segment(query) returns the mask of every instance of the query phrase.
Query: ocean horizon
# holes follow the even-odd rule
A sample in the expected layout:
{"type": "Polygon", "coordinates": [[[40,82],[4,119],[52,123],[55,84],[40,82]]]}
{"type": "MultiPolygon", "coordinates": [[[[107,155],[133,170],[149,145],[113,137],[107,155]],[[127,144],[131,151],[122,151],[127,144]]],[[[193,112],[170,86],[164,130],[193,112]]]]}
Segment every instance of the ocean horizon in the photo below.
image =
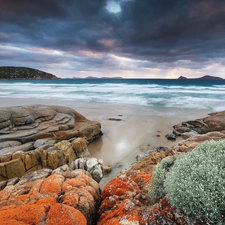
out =
{"type": "Polygon", "coordinates": [[[206,109],[212,111],[220,111],[225,109],[225,80],[200,80],[190,79],[186,80],[172,79],[60,79],[58,80],[20,80],[0,81],[0,97],[9,98],[50,99],[89,102],[122,104],[137,105],[148,107],[165,108],[203,109],[206,109]]]}

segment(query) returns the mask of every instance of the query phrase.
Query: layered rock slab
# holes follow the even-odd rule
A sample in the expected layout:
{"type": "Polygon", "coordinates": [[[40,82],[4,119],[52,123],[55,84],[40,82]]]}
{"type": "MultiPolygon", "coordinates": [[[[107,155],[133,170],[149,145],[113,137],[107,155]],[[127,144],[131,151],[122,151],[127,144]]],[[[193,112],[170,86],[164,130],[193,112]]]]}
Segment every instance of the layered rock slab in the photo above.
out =
{"type": "Polygon", "coordinates": [[[67,107],[57,106],[33,105],[34,106],[0,108],[0,180],[10,179],[14,177],[21,177],[27,172],[34,171],[43,168],[47,168],[54,169],[65,164],[69,164],[77,158],[90,157],[87,145],[96,138],[101,135],[101,125],[97,122],[88,120],[83,116],[72,109],[67,107]]]}
{"type": "Polygon", "coordinates": [[[0,220],[2,225],[11,224],[19,225],[32,224],[41,224],[45,225],[56,224],[70,224],[72,225],[77,224],[81,225],[85,224],[92,225],[96,223],[96,216],[100,201],[100,191],[98,183],[92,179],[89,173],[81,169],[73,170],[66,165],[55,170],[44,169],[31,173],[27,174],[21,178],[15,178],[10,180],[5,183],[6,186],[0,191],[0,220]]]}
{"type": "Polygon", "coordinates": [[[180,123],[173,126],[173,133],[179,136],[183,136],[185,139],[191,136],[193,136],[199,134],[205,134],[209,132],[220,131],[221,131],[225,130],[225,111],[221,111],[221,112],[210,113],[209,116],[204,118],[193,120],[180,123]]]}
{"type": "Polygon", "coordinates": [[[52,138],[58,140],[67,140],[74,137],[85,137],[89,142],[101,133],[101,128],[100,123],[93,121],[88,120],[83,116],[76,111],[68,107],[60,106],[32,105],[30,106],[2,107],[0,109],[0,148],[4,147],[6,143],[2,144],[3,142],[16,141],[20,142],[23,144],[29,142],[35,141],[39,139],[48,138],[52,138]]]}

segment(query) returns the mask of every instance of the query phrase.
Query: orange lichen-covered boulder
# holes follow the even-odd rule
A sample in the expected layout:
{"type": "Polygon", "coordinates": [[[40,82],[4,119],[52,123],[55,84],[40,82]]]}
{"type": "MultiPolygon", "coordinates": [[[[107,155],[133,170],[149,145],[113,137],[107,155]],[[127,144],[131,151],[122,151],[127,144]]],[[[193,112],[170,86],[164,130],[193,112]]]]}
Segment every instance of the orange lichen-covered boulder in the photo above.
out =
{"type": "Polygon", "coordinates": [[[76,225],[92,225],[96,224],[98,207],[99,207],[100,197],[100,191],[98,183],[94,180],[92,178],[89,173],[83,170],[73,170],[68,166],[66,165],[53,171],[49,169],[45,169],[28,174],[20,179],[9,180],[4,189],[0,191],[0,224],[4,225],[8,224],[13,225],[29,225],[33,224],[54,225],[61,224],[76,225]]]}
{"type": "Polygon", "coordinates": [[[105,187],[102,194],[102,199],[106,199],[105,198],[113,195],[117,195],[126,198],[126,196],[128,197],[132,195],[135,195],[140,192],[139,187],[135,182],[128,177],[122,174],[116,178],[110,181],[105,187]]]}
{"type": "Polygon", "coordinates": [[[0,213],[1,225],[8,225],[6,224],[15,225],[20,225],[25,224],[23,225],[39,224],[54,225],[58,224],[79,225],[87,225],[86,219],[82,213],[76,209],[72,207],[62,204],[57,203],[54,198],[47,198],[39,200],[35,203],[31,203],[19,205],[15,206],[16,205],[2,207],[0,213]]]}
{"type": "MultiPolygon", "coordinates": [[[[141,213],[145,207],[142,202],[142,195],[146,199],[144,190],[146,185],[151,184],[152,173],[147,173],[138,171],[134,171],[128,175],[129,174],[122,174],[118,175],[115,179],[111,180],[105,187],[102,193],[102,202],[99,211],[99,216],[98,225],[102,225],[105,224],[110,225],[110,224],[114,225],[127,224],[133,225],[137,225],[141,224],[140,221],[140,217],[141,213]]],[[[144,225],[147,223],[142,223],[144,225]]],[[[146,206],[147,208],[150,206],[146,206]]]]}

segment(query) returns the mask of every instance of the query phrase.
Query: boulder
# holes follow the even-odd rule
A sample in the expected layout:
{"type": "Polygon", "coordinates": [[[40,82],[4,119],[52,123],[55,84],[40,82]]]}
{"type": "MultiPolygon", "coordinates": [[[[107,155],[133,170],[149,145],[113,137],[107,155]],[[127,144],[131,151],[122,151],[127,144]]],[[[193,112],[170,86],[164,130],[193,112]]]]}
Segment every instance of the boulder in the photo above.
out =
{"type": "Polygon", "coordinates": [[[173,126],[173,132],[174,134],[182,136],[183,133],[185,135],[183,135],[186,139],[188,137],[188,133],[190,133],[189,137],[190,136],[192,136],[196,134],[196,133],[201,134],[205,134],[209,132],[225,130],[225,111],[220,111],[222,112],[218,112],[209,114],[209,116],[201,119],[195,119],[197,120],[183,122],[173,126]]]}
{"type": "Polygon", "coordinates": [[[43,146],[50,145],[52,145],[56,143],[56,140],[50,139],[40,139],[36,140],[33,146],[35,149],[42,147],[43,149],[43,146]]]}
{"type": "Polygon", "coordinates": [[[90,173],[93,179],[99,183],[103,177],[104,175],[103,162],[100,158],[99,160],[95,158],[80,158],[71,163],[70,167],[73,169],[81,169],[85,170],[90,173]]]}
{"type": "Polygon", "coordinates": [[[169,140],[175,141],[176,139],[176,135],[172,134],[166,134],[165,137],[169,140]]]}
{"type": "Polygon", "coordinates": [[[87,140],[81,137],[79,137],[75,139],[72,143],[72,147],[74,151],[78,158],[86,158],[91,156],[88,150],[87,145],[87,140]]]}
{"type": "Polygon", "coordinates": [[[101,128],[100,123],[93,121],[88,120],[83,116],[74,110],[68,107],[58,106],[34,105],[29,106],[25,106],[9,107],[0,108],[0,130],[1,134],[0,138],[0,142],[14,141],[18,141],[22,143],[25,143],[38,140],[39,139],[46,139],[51,138],[57,140],[62,140],[69,139],[73,137],[85,137],[88,141],[92,141],[94,138],[98,137],[101,133],[101,128]]]}
{"type": "Polygon", "coordinates": [[[97,212],[100,200],[100,192],[99,185],[91,177],[89,173],[83,170],[71,170],[68,166],[64,166],[55,170],[45,169],[26,174],[24,177],[15,179],[7,182],[3,185],[0,186],[4,188],[0,191],[0,212],[1,224],[13,224],[17,225],[24,224],[61,224],[80,225],[85,224],[92,225],[96,224],[97,216],[97,212]]]}
{"type": "Polygon", "coordinates": [[[55,143],[55,147],[56,147],[60,150],[62,151],[65,156],[66,163],[71,164],[71,162],[75,160],[76,159],[76,155],[72,147],[72,144],[68,141],[65,140],[60,142],[56,144],[55,143]]]}
{"type": "Polygon", "coordinates": [[[4,148],[11,147],[13,147],[21,145],[22,143],[18,141],[8,141],[4,142],[1,142],[0,145],[0,150],[4,148]]]}
{"type": "MultiPolygon", "coordinates": [[[[99,210],[99,216],[98,225],[109,224],[131,224],[136,225],[143,224],[147,224],[148,220],[147,216],[143,214],[143,217],[141,214],[143,211],[144,206],[142,205],[145,200],[149,197],[141,190],[149,188],[143,188],[147,185],[148,187],[151,182],[152,173],[147,174],[143,172],[136,171],[132,171],[132,174],[128,175],[129,174],[121,174],[107,184],[104,189],[101,196],[102,200],[101,206],[99,210]]],[[[149,200],[144,207],[149,210],[149,200]]]]}
{"type": "Polygon", "coordinates": [[[34,149],[33,144],[35,142],[30,142],[16,146],[3,148],[0,151],[0,156],[2,156],[8,153],[14,153],[18,151],[21,151],[26,152],[31,150],[34,149]]]}
{"type": "MultiPolygon", "coordinates": [[[[31,106],[24,106],[1,108],[0,109],[0,180],[10,179],[14,177],[21,177],[27,172],[34,171],[43,168],[47,168],[54,169],[65,164],[71,164],[76,158],[85,157],[90,157],[87,145],[89,143],[102,134],[100,123],[88,120],[83,116],[71,108],[60,106],[33,105],[31,106]]],[[[92,173],[100,179],[101,175],[96,170],[92,173]]]]}

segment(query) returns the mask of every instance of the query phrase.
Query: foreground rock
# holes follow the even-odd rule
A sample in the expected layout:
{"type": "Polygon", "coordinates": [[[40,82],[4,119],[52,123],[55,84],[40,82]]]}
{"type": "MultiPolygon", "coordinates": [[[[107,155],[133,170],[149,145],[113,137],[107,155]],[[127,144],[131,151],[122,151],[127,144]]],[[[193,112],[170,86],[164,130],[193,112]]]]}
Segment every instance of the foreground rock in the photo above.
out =
{"type": "Polygon", "coordinates": [[[71,138],[78,137],[85,137],[89,141],[90,141],[99,136],[101,132],[100,128],[100,123],[87,120],[86,118],[74,110],[68,107],[58,106],[33,105],[31,106],[24,106],[0,108],[0,134],[1,132],[0,141],[1,143],[0,148],[4,148],[8,141],[9,142],[16,141],[22,144],[29,142],[33,142],[39,139],[47,139],[51,138],[55,140],[67,140],[71,138]]]}
{"type": "Polygon", "coordinates": [[[48,169],[44,169],[27,174],[21,178],[16,178],[6,181],[0,182],[0,217],[1,225],[20,225],[37,224],[48,225],[52,224],[85,225],[91,225],[96,224],[97,212],[100,201],[100,191],[98,183],[92,179],[89,173],[81,169],[73,170],[66,165],[55,170],[48,169]]]}
{"type": "Polygon", "coordinates": [[[69,164],[78,158],[91,157],[87,147],[88,143],[89,143],[101,135],[101,125],[97,122],[88,120],[83,116],[71,108],[59,106],[55,106],[33,105],[35,106],[0,108],[0,180],[4,180],[22,176],[27,172],[35,171],[39,169],[46,168],[55,169],[65,164],[69,164]]]}

